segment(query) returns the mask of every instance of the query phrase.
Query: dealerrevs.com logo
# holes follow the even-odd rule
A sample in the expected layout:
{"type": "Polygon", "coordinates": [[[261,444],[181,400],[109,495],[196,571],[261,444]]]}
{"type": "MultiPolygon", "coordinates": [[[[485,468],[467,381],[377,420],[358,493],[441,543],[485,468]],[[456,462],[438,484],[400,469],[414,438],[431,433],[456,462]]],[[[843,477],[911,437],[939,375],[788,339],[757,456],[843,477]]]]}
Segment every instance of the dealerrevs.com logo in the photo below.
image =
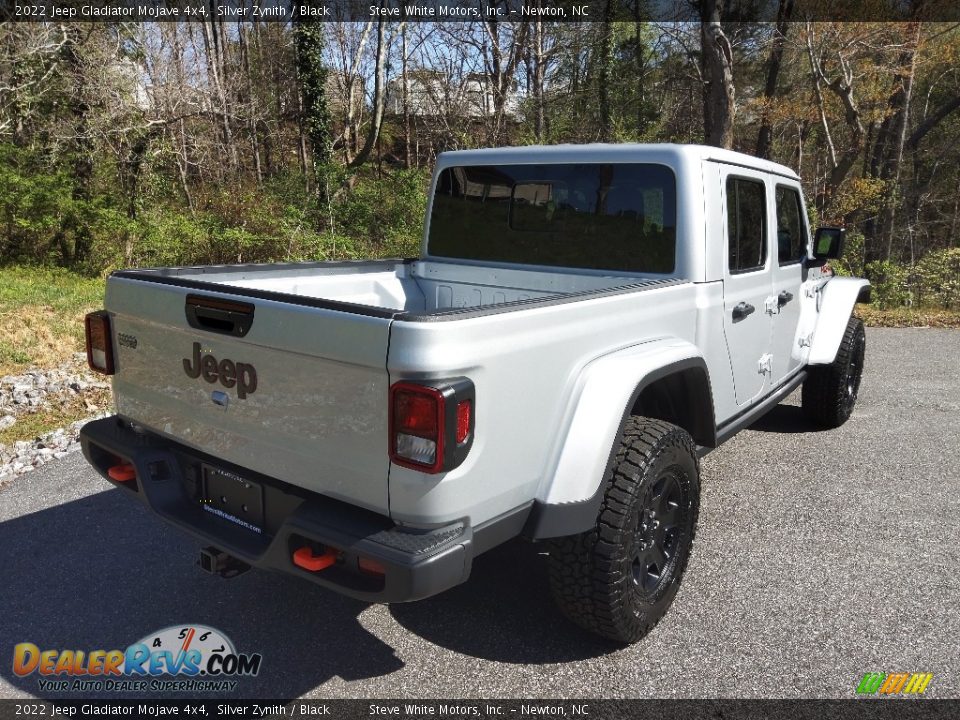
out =
{"type": "Polygon", "coordinates": [[[13,669],[15,676],[26,677],[37,673],[40,691],[66,692],[79,691],[115,692],[198,691],[225,692],[234,691],[239,681],[235,678],[257,676],[263,657],[258,653],[238,653],[232,641],[220,631],[203,625],[191,624],[169,627],[149,635],[121,650],[42,649],[29,641],[14,646],[13,669]]]}

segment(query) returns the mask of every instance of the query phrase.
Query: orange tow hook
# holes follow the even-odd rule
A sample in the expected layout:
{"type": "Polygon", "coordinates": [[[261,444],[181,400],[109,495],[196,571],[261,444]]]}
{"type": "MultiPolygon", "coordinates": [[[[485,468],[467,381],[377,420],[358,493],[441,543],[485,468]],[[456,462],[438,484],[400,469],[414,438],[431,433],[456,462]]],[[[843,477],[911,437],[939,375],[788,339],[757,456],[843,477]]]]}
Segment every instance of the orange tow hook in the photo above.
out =
{"type": "Polygon", "coordinates": [[[306,546],[298,549],[293,553],[293,561],[295,565],[312,572],[317,572],[326,569],[335,563],[337,558],[337,552],[327,548],[323,554],[316,555],[311,548],[306,546]]]}
{"type": "Polygon", "coordinates": [[[136,479],[136,472],[134,466],[129,463],[122,463],[109,468],[107,473],[110,478],[118,482],[127,482],[136,479]]]}

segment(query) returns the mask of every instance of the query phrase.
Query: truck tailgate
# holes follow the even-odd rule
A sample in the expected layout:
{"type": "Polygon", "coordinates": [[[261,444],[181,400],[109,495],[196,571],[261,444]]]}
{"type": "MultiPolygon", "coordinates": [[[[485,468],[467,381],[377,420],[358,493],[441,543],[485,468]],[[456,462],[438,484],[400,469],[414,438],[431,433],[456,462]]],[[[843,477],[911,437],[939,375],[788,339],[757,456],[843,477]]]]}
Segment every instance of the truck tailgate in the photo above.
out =
{"type": "Polygon", "coordinates": [[[113,276],[107,283],[106,307],[112,318],[116,358],[114,386],[118,414],[165,436],[226,461],[384,514],[388,513],[387,350],[391,317],[245,297],[113,276]],[[187,318],[188,295],[194,304],[245,303],[253,309],[252,321],[242,337],[228,332],[216,322],[192,328],[187,318]]]}

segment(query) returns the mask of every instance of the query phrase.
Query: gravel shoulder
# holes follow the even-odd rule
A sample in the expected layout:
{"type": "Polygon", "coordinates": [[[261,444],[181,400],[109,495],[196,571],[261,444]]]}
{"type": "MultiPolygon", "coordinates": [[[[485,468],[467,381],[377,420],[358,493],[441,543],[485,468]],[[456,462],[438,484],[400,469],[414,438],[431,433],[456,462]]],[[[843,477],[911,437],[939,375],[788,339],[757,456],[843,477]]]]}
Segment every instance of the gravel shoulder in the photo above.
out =
{"type": "Polygon", "coordinates": [[[70,359],[51,369],[34,368],[23,372],[0,377],[0,484],[32,471],[53,459],[60,459],[77,447],[77,439],[80,427],[89,420],[102,415],[109,398],[109,382],[87,370],[85,353],[76,353],[70,359]],[[82,418],[63,427],[39,432],[30,439],[16,439],[3,442],[5,438],[32,434],[49,423],[49,418],[61,418],[78,416],[82,418]]]}

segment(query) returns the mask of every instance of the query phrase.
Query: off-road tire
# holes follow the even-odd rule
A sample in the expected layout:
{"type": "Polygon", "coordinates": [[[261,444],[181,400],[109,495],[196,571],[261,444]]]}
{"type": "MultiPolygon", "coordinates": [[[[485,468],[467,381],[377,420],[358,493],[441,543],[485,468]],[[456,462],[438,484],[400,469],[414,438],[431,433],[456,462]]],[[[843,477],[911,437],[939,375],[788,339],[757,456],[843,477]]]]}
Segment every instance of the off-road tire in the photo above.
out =
{"type": "Polygon", "coordinates": [[[863,371],[866,343],[864,327],[860,319],[851,316],[835,359],[830,365],[810,366],[802,388],[802,408],[805,416],[816,424],[829,428],[839,427],[849,419],[856,402],[863,371]]]}
{"type": "Polygon", "coordinates": [[[584,533],[551,541],[548,570],[552,594],[562,613],[587,630],[620,643],[632,643],[647,635],[668,610],[677,592],[691,552],[699,509],[699,466],[694,442],[686,430],[665,422],[632,416],[626,424],[613,465],[604,479],[603,498],[595,527],[584,533]],[[654,571],[656,557],[663,563],[658,577],[654,571]],[[653,525],[658,508],[664,508],[657,526],[653,525]],[[661,555],[655,554],[659,536],[661,555]]]}

